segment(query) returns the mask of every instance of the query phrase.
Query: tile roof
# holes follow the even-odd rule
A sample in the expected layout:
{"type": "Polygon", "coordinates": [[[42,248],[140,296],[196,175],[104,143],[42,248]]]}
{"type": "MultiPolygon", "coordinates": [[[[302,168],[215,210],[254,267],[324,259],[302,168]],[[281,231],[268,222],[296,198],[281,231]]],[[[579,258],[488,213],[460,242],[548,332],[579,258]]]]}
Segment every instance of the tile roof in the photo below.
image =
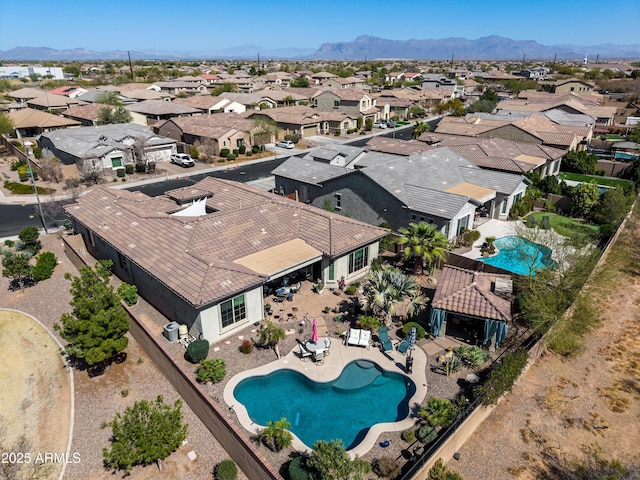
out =
{"type": "Polygon", "coordinates": [[[176,209],[176,203],[167,196],[151,197],[138,193],[102,188],[78,198],[77,203],[67,206],[67,212],[177,294],[196,307],[214,303],[266,281],[266,276],[237,263],[237,260],[299,238],[313,248],[331,257],[340,256],[377,240],[389,232],[383,229],[227,180],[207,178],[195,184],[195,188],[212,194],[207,200],[208,207],[218,211],[202,217],[173,217],[166,213],[176,209]]]}
{"type": "Polygon", "coordinates": [[[68,107],[72,105],[84,105],[85,102],[62,95],[48,94],[47,95],[41,96],[28,100],[27,99],[27,104],[31,105],[35,105],[43,107],[68,107]]]}
{"type": "Polygon", "coordinates": [[[140,102],[125,106],[127,110],[143,114],[158,115],[176,115],[200,113],[201,111],[198,109],[179,104],[174,102],[170,102],[162,100],[145,100],[140,102]]]}
{"type": "Polygon", "coordinates": [[[96,103],[72,107],[60,113],[65,117],[70,117],[83,119],[93,121],[98,118],[99,112],[102,108],[109,107],[108,105],[96,103]]]}
{"type": "Polygon", "coordinates": [[[12,123],[15,128],[54,128],[79,126],[80,122],[42,111],[30,108],[25,108],[20,110],[6,113],[6,115],[11,119],[12,123]]]}
{"type": "Polygon", "coordinates": [[[511,302],[493,293],[493,285],[498,277],[511,281],[510,275],[491,274],[482,272],[476,272],[445,264],[432,303],[432,308],[437,308],[453,313],[457,313],[485,319],[490,319],[511,322],[511,302]]]}

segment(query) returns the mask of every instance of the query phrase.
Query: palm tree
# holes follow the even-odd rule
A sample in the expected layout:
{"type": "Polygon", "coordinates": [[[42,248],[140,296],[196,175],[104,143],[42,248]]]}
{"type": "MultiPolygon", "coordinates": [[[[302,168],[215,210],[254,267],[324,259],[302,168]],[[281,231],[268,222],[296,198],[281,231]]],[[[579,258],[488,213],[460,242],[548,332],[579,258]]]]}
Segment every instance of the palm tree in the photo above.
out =
{"type": "Polygon", "coordinates": [[[418,138],[424,133],[430,132],[430,128],[428,123],[426,122],[422,122],[418,121],[414,126],[414,128],[412,136],[414,139],[418,138]]]}
{"type": "Polygon", "coordinates": [[[419,266],[423,273],[426,264],[429,268],[430,273],[433,268],[433,264],[436,259],[446,259],[446,252],[452,248],[446,236],[439,232],[435,224],[429,224],[425,222],[418,223],[410,223],[408,228],[402,227],[398,231],[401,235],[399,242],[400,245],[405,245],[403,252],[404,259],[414,261],[415,269],[419,266]]]}
{"type": "Polygon", "coordinates": [[[260,339],[264,345],[269,346],[273,346],[277,356],[280,358],[280,354],[278,344],[284,337],[285,333],[284,329],[277,326],[270,320],[266,320],[262,327],[260,329],[258,333],[260,339]]]}
{"type": "Polygon", "coordinates": [[[395,313],[396,307],[404,302],[409,301],[408,314],[414,314],[424,308],[425,302],[424,298],[421,294],[421,289],[415,278],[404,274],[396,268],[384,265],[379,269],[370,272],[363,289],[366,303],[369,309],[385,319],[385,323],[389,323],[391,316],[395,313]]]}
{"type": "Polygon", "coordinates": [[[284,417],[277,421],[267,421],[267,427],[261,430],[259,434],[259,439],[267,443],[272,442],[272,447],[275,452],[279,451],[290,446],[292,442],[292,435],[287,429],[291,427],[291,425],[284,417]]]}

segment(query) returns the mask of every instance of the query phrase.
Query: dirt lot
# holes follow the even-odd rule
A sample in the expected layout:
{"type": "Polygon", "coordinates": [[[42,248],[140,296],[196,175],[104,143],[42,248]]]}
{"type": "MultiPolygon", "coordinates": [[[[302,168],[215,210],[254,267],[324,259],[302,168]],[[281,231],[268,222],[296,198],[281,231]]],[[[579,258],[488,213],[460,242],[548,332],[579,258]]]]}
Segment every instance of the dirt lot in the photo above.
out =
{"type": "Polygon", "coordinates": [[[607,265],[613,269],[610,279],[615,288],[603,288],[589,292],[597,299],[597,306],[602,322],[600,327],[587,336],[583,352],[574,358],[566,359],[548,352],[527,372],[514,389],[461,449],[459,461],[451,460],[448,464],[467,480],[508,479],[562,478],[554,468],[569,461],[585,462],[588,457],[584,451],[590,448],[598,449],[603,459],[619,459],[623,465],[639,465],[640,423],[640,348],[640,279],[624,272],[628,257],[619,264],[614,257],[607,257],[607,265]]]}
{"type": "MultiPolygon", "coordinates": [[[[0,442],[3,454],[29,455],[29,458],[21,457],[25,464],[45,463],[49,464],[44,478],[58,478],[63,464],[58,462],[51,463],[43,461],[44,457],[37,457],[48,453],[66,454],[72,412],[71,389],[71,378],[62,358],[58,352],[58,346],[48,333],[29,316],[12,311],[0,310],[0,377],[4,386],[0,391],[0,406],[2,404],[0,442]],[[25,444],[18,443],[23,435],[25,444]]],[[[3,464],[7,461],[15,465],[21,462],[21,458],[8,458],[2,457],[3,464]]]]}

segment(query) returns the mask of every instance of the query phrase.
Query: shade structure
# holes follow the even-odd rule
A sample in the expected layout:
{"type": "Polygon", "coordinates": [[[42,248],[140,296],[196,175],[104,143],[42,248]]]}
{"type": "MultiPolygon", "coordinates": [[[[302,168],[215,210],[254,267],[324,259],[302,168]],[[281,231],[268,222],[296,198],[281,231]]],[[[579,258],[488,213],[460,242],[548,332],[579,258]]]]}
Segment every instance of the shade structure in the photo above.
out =
{"type": "Polygon", "coordinates": [[[445,310],[434,308],[432,308],[429,321],[430,329],[430,333],[436,337],[443,338],[443,333],[442,331],[446,314],[445,310]]]}
{"type": "Polygon", "coordinates": [[[318,332],[316,319],[314,319],[312,325],[312,334],[311,341],[315,343],[318,341],[318,332]]]}
{"type": "Polygon", "coordinates": [[[413,327],[412,328],[409,335],[409,350],[413,350],[415,349],[416,335],[416,329],[417,328],[413,327]]]}

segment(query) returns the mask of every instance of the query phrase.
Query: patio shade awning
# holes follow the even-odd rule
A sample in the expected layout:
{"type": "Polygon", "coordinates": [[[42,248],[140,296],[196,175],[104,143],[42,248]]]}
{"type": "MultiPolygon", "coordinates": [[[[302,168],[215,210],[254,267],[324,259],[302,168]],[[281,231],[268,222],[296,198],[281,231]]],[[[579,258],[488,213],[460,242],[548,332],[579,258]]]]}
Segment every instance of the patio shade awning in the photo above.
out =
{"type": "Polygon", "coordinates": [[[466,182],[463,182],[444,190],[445,192],[468,197],[482,203],[484,203],[495,198],[496,194],[494,190],[466,182]]]}
{"type": "Polygon", "coordinates": [[[304,240],[297,238],[252,254],[234,260],[234,263],[244,266],[256,272],[271,277],[284,274],[299,269],[316,262],[322,258],[322,252],[309,245],[304,240]]]}

